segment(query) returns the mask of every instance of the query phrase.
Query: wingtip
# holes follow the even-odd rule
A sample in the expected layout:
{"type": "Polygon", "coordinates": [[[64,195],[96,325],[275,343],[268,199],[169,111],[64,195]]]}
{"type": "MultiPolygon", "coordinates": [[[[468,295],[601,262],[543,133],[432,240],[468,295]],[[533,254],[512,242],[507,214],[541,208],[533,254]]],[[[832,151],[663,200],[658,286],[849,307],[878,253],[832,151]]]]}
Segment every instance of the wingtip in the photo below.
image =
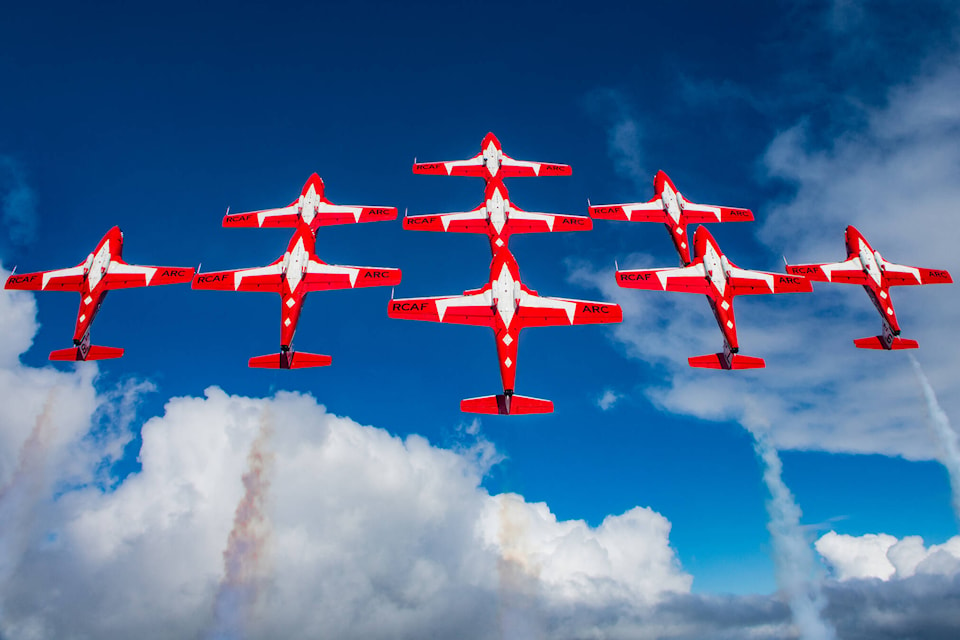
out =
{"type": "Polygon", "coordinates": [[[619,267],[618,262],[615,258],[615,270],[618,271],[619,271],[619,267]]]}
{"type": "Polygon", "coordinates": [[[202,262],[199,262],[195,272],[195,275],[199,275],[201,272],[202,262]]]}
{"type": "Polygon", "coordinates": [[[391,290],[391,302],[394,298],[395,292],[395,287],[392,287],[391,290]]]}
{"type": "Polygon", "coordinates": [[[404,216],[404,218],[408,217],[408,207],[405,207],[404,216]]]}

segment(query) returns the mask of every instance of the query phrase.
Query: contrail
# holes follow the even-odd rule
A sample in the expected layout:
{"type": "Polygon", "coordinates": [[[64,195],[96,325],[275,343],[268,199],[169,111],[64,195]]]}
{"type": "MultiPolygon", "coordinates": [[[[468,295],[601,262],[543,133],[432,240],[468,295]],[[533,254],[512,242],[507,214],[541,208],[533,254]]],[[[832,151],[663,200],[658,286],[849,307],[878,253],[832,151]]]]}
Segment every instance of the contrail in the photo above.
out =
{"type": "Polygon", "coordinates": [[[223,552],[224,576],[219,586],[214,605],[214,622],[210,637],[216,639],[242,639],[245,626],[257,602],[265,561],[266,546],[270,532],[270,525],[266,516],[266,503],[270,482],[270,474],[274,456],[267,446],[273,430],[266,408],[260,416],[260,428],[247,457],[247,469],[242,478],[245,492],[237,507],[226,550],[223,552]]]}
{"type": "Polygon", "coordinates": [[[533,640],[543,638],[542,624],[542,613],[538,596],[540,569],[538,562],[532,556],[527,539],[528,517],[520,505],[521,498],[512,494],[502,494],[498,496],[499,508],[498,540],[500,551],[497,563],[498,579],[498,619],[501,640],[533,640]]]}
{"type": "Polygon", "coordinates": [[[0,589],[4,589],[14,574],[21,559],[29,544],[36,506],[40,501],[48,480],[44,468],[47,461],[49,444],[56,427],[52,419],[57,392],[56,387],[48,392],[44,405],[19,453],[17,466],[7,483],[0,487],[0,589]]]}
{"type": "Polygon", "coordinates": [[[951,485],[953,506],[956,518],[960,521],[960,445],[957,433],[952,429],[948,417],[939,404],[935,393],[916,358],[912,354],[908,354],[924,393],[931,424],[941,450],[941,462],[947,469],[951,485]]]}
{"type": "MultiPolygon", "coordinates": [[[[819,579],[816,575],[816,566],[812,549],[800,524],[802,512],[782,477],[782,462],[768,435],[766,428],[752,428],[744,425],[755,439],[754,448],[763,464],[763,481],[770,494],[767,509],[770,519],[768,525],[773,547],[777,584],[786,595],[801,640],[834,640],[837,632],[821,617],[825,602],[819,579]]],[[[758,417],[754,414],[750,422],[756,422],[758,417]]]]}

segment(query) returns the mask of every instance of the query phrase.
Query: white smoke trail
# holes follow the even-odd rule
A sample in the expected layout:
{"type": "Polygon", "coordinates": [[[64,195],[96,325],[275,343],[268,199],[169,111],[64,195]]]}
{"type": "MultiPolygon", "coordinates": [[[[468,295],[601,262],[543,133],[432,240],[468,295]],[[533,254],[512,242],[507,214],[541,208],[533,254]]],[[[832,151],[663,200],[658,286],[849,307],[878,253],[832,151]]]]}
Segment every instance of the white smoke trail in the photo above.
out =
{"type": "Polygon", "coordinates": [[[241,638],[258,599],[263,576],[266,548],[271,529],[266,514],[266,503],[270,482],[270,473],[274,456],[268,446],[273,429],[266,408],[260,417],[260,428],[247,457],[247,469],[241,478],[246,491],[236,509],[233,526],[229,535],[227,547],[223,554],[224,564],[224,576],[219,586],[214,605],[214,623],[209,637],[216,639],[241,638]]]}
{"type": "MultiPolygon", "coordinates": [[[[45,470],[50,442],[56,427],[52,418],[57,392],[55,388],[49,391],[43,407],[19,453],[17,466],[8,482],[0,488],[0,588],[5,591],[29,545],[35,524],[32,519],[49,480],[45,470]]],[[[0,610],[0,621],[4,617],[0,610]]]]}
{"type": "Polygon", "coordinates": [[[498,539],[500,550],[497,566],[498,578],[498,621],[501,640],[535,640],[545,637],[543,630],[543,614],[539,596],[540,566],[533,553],[528,535],[530,525],[528,513],[522,509],[522,499],[514,494],[502,494],[496,497],[500,501],[498,539]]]}
{"type": "Polygon", "coordinates": [[[960,442],[958,442],[958,435],[951,426],[948,417],[941,407],[934,391],[923,371],[919,362],[912,354],[908,354],[915,371],[926,401],[931,424],[939,446],[941,450],[941,462],[948,471],[952,492],[953,506],[956,518],[960,521],[960,442]]]}
{"type": "Polygon", "coordinates": [[[836,636],[835,630],[821,617],[825,602],[819,580],[815,574],[815,564],[813,552],[800,524],[802,512],[782,477],[782,463],[766,432],[751,430],[755,440],[755,450],[764,464],[763,480],[771,496],[766,506],[771,520],[768,524],[773,546],[777,581],[779,586],[787,596],[794,622],[799,631],[801,640],[833,640],[836,636]]]}

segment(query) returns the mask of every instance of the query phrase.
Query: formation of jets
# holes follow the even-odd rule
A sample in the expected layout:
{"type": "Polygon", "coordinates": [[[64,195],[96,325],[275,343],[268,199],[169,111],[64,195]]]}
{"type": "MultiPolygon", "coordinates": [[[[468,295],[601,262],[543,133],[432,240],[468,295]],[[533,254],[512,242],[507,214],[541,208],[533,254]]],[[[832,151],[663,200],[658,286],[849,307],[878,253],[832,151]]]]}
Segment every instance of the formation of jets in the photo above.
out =
{"type": "MultiPolygon", "coordinates": [[[[511,201],[504,180],[508,178],[572,175],[570,165],[517,160],[505,154],[498,139],[491,132],[482,140],[480,153],[470,159],[413,164],[414,174],[481,177],[485,183],[483,203],[470,211],[404,216],[403,229],[487,235],[491,251],[490,279],[480,288],[449,296],[390,299],[388,317],[488,327],[494,332],[503,393],[461,400],[462,412],[509,415],[553,412],[552,401],[515,394],[519,338],[522,328],[617,323],[623,318],[618,304],[542,296],[521,281],[518,262],[508,246],[512,234],[592,230],[594,219],[661,223],[666,225],[682,266],[615,271],[618,285],[625,288],[704,294],[716,319],[724,341],[722,352],[688,358],[689,366],[716,369],[764,368],[763,358],[740,355],[733,301],[737,295],[811,292],[811,280],[862,285],[882,317],[881,335],[853,340],[857,348],[892,350],[918,348],[918,342],[900,337],[901,329],[890,296],[889,287],[953,282],[948,271],[902,265],[885,260],[852,225],[846,228],[847,260],[835,263],[786,265],[786,274],[742,269],[731,262],[705,227],[695,229],[692,255],[687,225],[754,220],[753,212],[745,208],[699,204],[686,199],[662,170],[654,176],[654,197],[646,202],[589,206],[589,217],[524,211],[511,201]]],[[[111,228],[85,260],[74,267],[8,276],[5,289],[76,291],[81,297],[71,348],[52,351],[50,360],[75,361],[121,358],[125,350],[90,343],[90,327],[109,290],[191,282],[194,289],[271,292],[281,295],[280,352],[249,358],[249,367],[291,369],[331,365],[331,356],[293,350],[293,340],[307,292],[400,284],[401,270],[389,267],[364,267],[327,264],[316,255],[316,233],[324,226],[396,220],[397,207],[338,205],[326,200],[323,180],[315,173],[306,182],[298,198],[284,207],[224,215],[223,227],[294,228],[285,253],[267,266],[198,273],[193,268],[132,265],[122,260],[123,235],[118,227],[111,228]]]]}
{"type": "Polygon", "coordinates": [[[286,207],[225,215],[222,223],[223,227],[295,228],[284,254],[267,266],[197,274],[192,283],[194,289],[271,292],[281,295],[280,353],[249,358],[248,366],[260,368],[293,369],[331,365],[332,356],[294,351],[292,345],[305,298],[308,292],[364,287],[397,285],[401,279],[401,270],[396,268],[331,265],[321,260],[315,252],[317,230],[323,226],[394,220],[397,216],[397,208],[333,204],[324,197],[324,181],[314,172],[304,185],[299,198],[286,207]]]}
{"type": "Polygon", "coordinates": [[[616,304],[540,296],[521,282],[518,263],[508,247],[511,234],[587,230],[592,228],[591,218],[579,216],[524,211],[511,203],[503,178],[572,174],[568,165],[515,160],[503,153],[499,140],[491,132],[482,140],[481,153],[468,160],[413,164],[414,173],[483,177],[486,184],[483,204],[469,212],[413,216],[404,218],[404,228],[411,229],[486,234],[489,239],[492,256],[489,281],[480,289],[465,291],[464,295],[390,300],[388,317],[490,327],[494,332],[503,390],[501,394],[461,400],[461,410],[465,412],[509,415],[553,412],[552,401],[514,394],[520,330],[527,327],[612,323],[622,322],[622,310],[616,304]]]}

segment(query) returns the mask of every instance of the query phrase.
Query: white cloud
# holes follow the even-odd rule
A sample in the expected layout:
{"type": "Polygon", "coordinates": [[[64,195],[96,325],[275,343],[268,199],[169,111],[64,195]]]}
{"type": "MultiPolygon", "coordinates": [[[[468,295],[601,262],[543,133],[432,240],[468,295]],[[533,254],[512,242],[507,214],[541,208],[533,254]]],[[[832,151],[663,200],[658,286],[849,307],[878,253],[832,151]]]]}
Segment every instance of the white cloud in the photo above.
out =
{"type": "MultiPolygon", "coordinates": [[[[81,365],[73,373],[25,367],[13,355],[0,363],[0,635],[7,637],[183,637],[237,633],[251,637],[498,637],[524,631],[542,635],[560,627],[570,637],[584,634],[597,618],[609,629],[646,617],[670,592],[688,592],[693,578],[683,572],[669,543],[670,521],[649,509],[637,507],[592,527],[579,520],[558,521],[545,503],[529,503],[516,494],[491,495],[480,486],[483,475],[502,458],[475,423],[462,427],[461,442],[453,449],[437,448],[416,434],[404,439],[329,413],[310,396],[282,392],[265,399],[231,396],[212,386],[203,397],[174,398],[142,427],[141,470],[117,485],[96,475],[127,441],[137,395],[150,387],[136,382],[100,395],[94,387],[95,365],[81,365]],[[574,620],[566,617],[573,608],[585,612],[574,620]]],[[[35,325],[31,296],[0,291],[0,317],[11,319],[3,347],[12,355],[28,347],[35,325]]]]}
{"type": "Polygon", "coordinates": [[[607,151],[615,170],[620,176],[629,180],[637,187],[649,184],[650,179],[645,171],[642,150],[643,131],[638,119],[633,113],[625,96],[619,90],[607,88],[595,90],[587,96],[586,105],[589,110],[606,120],[607,128],[607,151]]]}
{"type": "Polygon", "coordinates": [[[610,389],[605,389],[603,393],[597,401],[597,405],[604,411],[610,410],[623,396],[619,393],[610,389]]]}
{"type": "Polygon", "coordinates": [[[960,536],[956,536],[941,545],[926,546],[920,536],[908,536],[902,539],[886,534],[867,534],[860,536],[841,535],[831,530],[816,541],[815,548],[831,567],[837,579],[841,581],[872,578],[885,581],[909,578],[918,575],[935,575],[954,576],[960,574],[960,536]]]}

